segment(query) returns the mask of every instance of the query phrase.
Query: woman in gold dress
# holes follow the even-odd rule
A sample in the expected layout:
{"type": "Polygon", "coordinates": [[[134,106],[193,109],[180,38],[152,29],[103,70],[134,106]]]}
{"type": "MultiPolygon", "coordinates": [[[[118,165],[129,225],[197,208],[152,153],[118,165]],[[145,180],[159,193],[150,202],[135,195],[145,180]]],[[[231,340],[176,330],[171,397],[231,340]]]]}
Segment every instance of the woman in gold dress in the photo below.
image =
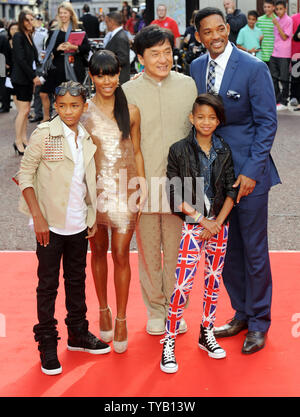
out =
{"type": "Polygon", "coordinates": [[[140,113],[136,106],[128,105],[125,95],[119,83],[120,66],[117,58],[112,52],[104,50],[96,52],[89,61],[89,72],[97,93],[89,102],[88,110],[83,117],[83,124],[90,134],[97,147],[95,158],[97,174],[97,220],[98,230],[94,238],[90,240],[92,255],[92,270],[97,296],[99,301],[100,319],[100,337],[107,342],[113,340],[114,350],[119,353],[126,351],[128,343],[126,320],[126,310],[128,298],[131,273],[129,259],[130,242],[135,228],[136,222],[146,200],[147,192],[145,177],[143,157],[140,148],[140,113]],[[111,228],[111,248],[114,267],[114,278],[117,313],[113,332],[112,314],[107,298],[107,278],[108,274],[107,255],[109,244],[108,228],[111,228]]]}

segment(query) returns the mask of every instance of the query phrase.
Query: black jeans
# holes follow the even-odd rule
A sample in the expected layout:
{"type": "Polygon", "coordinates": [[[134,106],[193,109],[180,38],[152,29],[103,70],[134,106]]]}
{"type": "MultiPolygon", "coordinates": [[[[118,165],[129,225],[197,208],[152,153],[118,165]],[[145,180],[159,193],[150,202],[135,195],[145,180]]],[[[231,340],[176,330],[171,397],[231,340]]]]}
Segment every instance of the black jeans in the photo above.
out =
{"type": "Polygon", "coordinates": [[[47,247],[43,247],[37,241],[37,248],[36,252],[38,260],[38,269],[37,306],[38,322],[33,329],[37,342],[43,336],[57,336],[57,331],[56,329],[57,321],[54,317],[55,309],[55,304],[59,282],[59,275],[61,258],[63,261],[63,271],[65,291],[65,301],[67,312],[65,322],[68,328],[87,330],[88,324],[86,317],[87,308],[85,301],[86,256],[88,244],[87,235],[87,230],[77,234],[66,236],[57,234],[50,231],[50,242],[47,247]]]}
{"type": "Polygon", "coordinates": [[[5,87],[5,82],[6,78],[4,77],[0,77],[0,103],[3,105],[0,107],[4,110],[10,110],[10,95],[11,89],[5,87]]]}
{"type": "Polygon", "coordinates": [[[270,66],[269,66],[274,86],[277,103],[284,104],[282,105],[287,105],[289,96],[289,90],[290,68],[290,58],[279,58],[271,56],[270,62],[270,66]],[[282,86],[282,90],[280,90],[279,83],[280,82],[282,86]]]}
{"type": "Polygon", "coordinates": [[[291,97],[297,99],[300,104],[300,54],[297,54],[295,54],[295,55],[292,59],[291,66],[292,64],[291,77],[291,97]],[[297,57],[295,56],[297,55],[299,56],[297,57]]]}

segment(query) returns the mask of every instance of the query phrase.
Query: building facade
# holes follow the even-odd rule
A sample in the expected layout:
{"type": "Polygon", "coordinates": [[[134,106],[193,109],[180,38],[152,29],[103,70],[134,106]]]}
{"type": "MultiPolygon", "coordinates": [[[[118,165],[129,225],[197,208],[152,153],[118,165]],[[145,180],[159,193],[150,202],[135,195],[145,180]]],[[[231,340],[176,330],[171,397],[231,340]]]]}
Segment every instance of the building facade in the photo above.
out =
{"type": "Polygon", "coordinates": [[[0,19],[3,19],[7,21],[17,20],[19,14],[21,10],[25,7],[32,9],[35,7],[36,0],[0,0],[0,19]]]}
{"type": "MultiPolygon", "coordinates": [[[[91,0],[87,1],[81,0],[72,0],[71,3],[79,18],[83,15],[82,9],[84,4],[88,4],[90,8],[90,13],[98,16],[101,12],[106,13],[116,10],[120,10],[122,6],[122,1],[118,0],[113,1],[109,0],[91,0]]],[[[57,10],[58,5],[63,1],[53,0],[48,0],[49,19],[53,19],[55,17],[57,10]]]]}
{"type": "MultiPolygon", "coordinates": [[[[20,11],[25,7],[29,7],[37,13],[41,13],[49,20],[53,19],[56,15],[58,6],[63,0],[0,0],[0,19],[4,19],[8,21],[17,20],[20,11]]],[[[70,0],[78,16],[81,17],[83,13],[82,8],[85,3],[89,4],[91,13],[97,15],[101,13],[107,13],[114,10],[120,10],[123,2],[119,0],[70,0]]],[[[184,10],[186,23],[187,26],[193,10],[208,7],[217,7],[224,11],[223,0],[174,0],[174,4],[180,4],[184,10]]],[[[146,5],[147,11],[147,21],[151,21],[155,16],[155,7],[157,3],[170,3],[169,1],[159,0],[135,0],[127,2],[132,6],[146,5]]],[[[263,0],[236,0],[237,8],[241,9],[245,14],[250,10],[257,10],[261,15],[263,12],[263,0]]],[[[288,14],[292,15],[300,11],[300,0],[288,0],[288,14]]]]}
{"type": "MultiPolygon", "coordinates": [[[[8,21],[17,20],[20,11],[25,7],[32,9],[36,13],[42,13],[46,18],[48,20],[55,18],[58,6],[64,0],[0,0],[0,19],[4,19],[8,21]]],[[[76,12],[79,17],[83,14],[82,10],[83,4],[88,4],[90,7],[90,12],[99,16],[100,12],[107,13],[114,10],[120,10],[122,6],[122,1],[118,0],[113,1],[111,0],[70,0],[76,12]]],[[[132,5],[132,1],[128,3],[132,5]]]]}

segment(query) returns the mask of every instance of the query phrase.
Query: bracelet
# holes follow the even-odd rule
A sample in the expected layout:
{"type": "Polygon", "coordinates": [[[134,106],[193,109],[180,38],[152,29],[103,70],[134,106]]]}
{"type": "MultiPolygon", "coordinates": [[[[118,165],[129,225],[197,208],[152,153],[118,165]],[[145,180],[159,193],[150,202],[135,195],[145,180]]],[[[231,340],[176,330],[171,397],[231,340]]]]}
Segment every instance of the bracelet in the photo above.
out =
{"type": "Polygon", "coordinates": [[[202,219],[203,221],[204,216],[200,213],[199,213],[194,217],[193,217],[195,221],[196,222],[201,223],[202,219]]]}

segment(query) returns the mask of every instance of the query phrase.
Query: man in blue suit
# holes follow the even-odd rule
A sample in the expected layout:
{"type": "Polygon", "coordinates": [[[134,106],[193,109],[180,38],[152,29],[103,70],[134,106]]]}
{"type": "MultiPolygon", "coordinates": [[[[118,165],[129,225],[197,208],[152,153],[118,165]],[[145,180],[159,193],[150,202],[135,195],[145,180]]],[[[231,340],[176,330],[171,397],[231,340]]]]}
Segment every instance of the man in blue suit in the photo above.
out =
{"type": "Polygon", "coordinates": [[[229,40],[230,29],[221,10],[209,7],[199,11],[195,19],[197,41],[203,43],[209,53],[192,62],[191,75],[196,82],[199,94],[208,92],[222,96],[226,112],[226,125],[220,126],[217,131],[231,147],[237,180],[235,186],[239,188],[237,203],[232,212],[230,224],[228,246],[223,274],[224,283],[230,298],[232,306],[236,313],[230,323],[215,329],[216,337],[232,336],[247,328],[248,332],[241,351],[247,355],[263,348],[271,320],[272,279],[270,267],[267,230],[268,206],[268,193],[272,185],[280,183],[280,179],[270,154],[277,128],[276,103],[272,80],[266,64],[251,55],[236,48],[229,40]]]}

